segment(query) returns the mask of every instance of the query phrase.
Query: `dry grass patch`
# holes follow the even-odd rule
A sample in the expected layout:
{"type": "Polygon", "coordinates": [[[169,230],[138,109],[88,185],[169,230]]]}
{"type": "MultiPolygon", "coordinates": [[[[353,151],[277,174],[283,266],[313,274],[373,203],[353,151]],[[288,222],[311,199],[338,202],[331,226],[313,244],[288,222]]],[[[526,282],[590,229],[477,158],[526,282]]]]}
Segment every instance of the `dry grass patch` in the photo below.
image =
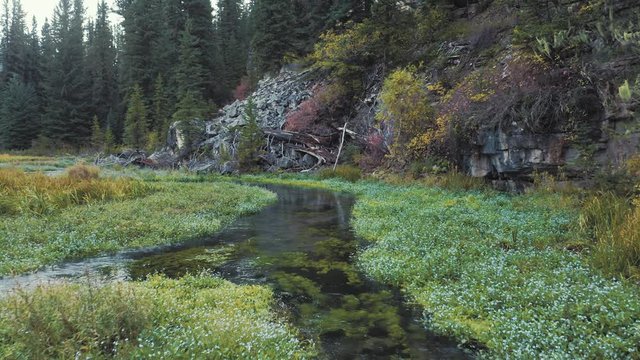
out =
{"type": "Polygon", "coordinates": [[[129,199],[147,195],[153,191],[153,186],[135,180],[124,178],[100,178],[98,168],[81,165],[77,165],[68,169],[65,175],[54,177],[45,175],[41,173],[28,173],[14,168],[0,169],[0,216],[7,215],[13,215],[29,213],[39,215],[50,213],[69,206],[87,204],[92,202],[129,199]]]}

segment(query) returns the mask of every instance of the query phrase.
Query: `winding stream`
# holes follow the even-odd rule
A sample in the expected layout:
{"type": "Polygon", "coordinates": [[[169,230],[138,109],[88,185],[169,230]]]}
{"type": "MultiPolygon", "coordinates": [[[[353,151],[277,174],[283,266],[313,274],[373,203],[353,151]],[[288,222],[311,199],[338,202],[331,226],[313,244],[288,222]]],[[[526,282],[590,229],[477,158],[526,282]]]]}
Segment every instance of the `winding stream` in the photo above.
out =
{"type": "Polygon", "coordinates": [[[144,279],[148,274],[162,273],[170,277],[178,277],[187,273],[212,272],[236,283],[263,283],[272,285],[278,295],[281,313],[300,329],[303,336],[319,343],[323,357],[331,359],[379,358],[454,359],[465,359],[471,356],[459,349],[453,341],[427,332],[416,320],[420,316],[403,305],[398,292],[370,281],[359,272],[353,263],[353,256],[363,244],[354,235],[348,223],[354,199],[347,195],[323,191],[277,186],[267,187],[278,194],[278,202],[254,215],[242,218],[211,238],[178,245],[129,252],[51,267],[35,274],[11,278],[0,279],[0,293],[6,293],[17,286],[28,287],[44,282],[54,282],[60,279],[80,279],[88,277],[108,281],[116,279],[144,279]]]}

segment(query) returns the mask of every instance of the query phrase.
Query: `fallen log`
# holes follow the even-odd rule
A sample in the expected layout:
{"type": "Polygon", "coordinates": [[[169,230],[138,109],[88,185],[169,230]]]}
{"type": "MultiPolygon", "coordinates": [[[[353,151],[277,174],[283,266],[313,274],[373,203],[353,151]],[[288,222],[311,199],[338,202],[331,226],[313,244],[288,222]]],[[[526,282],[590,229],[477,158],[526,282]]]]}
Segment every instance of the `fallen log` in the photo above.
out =
{"type": "Polygon", "coordinates": [[[333,136],[321,136],[308,134],[304,133],[294,132],[282,130],[277,130],[267,129],[263,130],[265,134],[275,139],[288,142],[292,142],[306,145],[311,147],[314,146],[322,145],[326,146],[331,144],[333,141],[333,136]]]}

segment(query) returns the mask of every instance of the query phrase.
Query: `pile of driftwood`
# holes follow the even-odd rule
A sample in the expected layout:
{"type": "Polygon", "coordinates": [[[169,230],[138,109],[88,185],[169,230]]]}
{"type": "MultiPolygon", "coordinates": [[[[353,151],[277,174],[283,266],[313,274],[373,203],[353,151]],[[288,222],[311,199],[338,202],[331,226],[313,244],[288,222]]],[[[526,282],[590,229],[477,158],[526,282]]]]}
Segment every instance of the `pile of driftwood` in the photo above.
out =
{"type": "MultiPolygon", "coordinates": [[[[272,148],[279,145],[284,148],[291,149],[297,152],[308,155],[316,159],[316,163],[310,170],[323,165],[335,165],[337,164],[347,135],[356,140],[356,133],[347,129],[346,126],[338,129],[340,131],[328,136],[325,136],[282,130],[267,129],[263,130],[267,138],[268,148],[272,148]],[[336,150],[336,143],[340,144],[336,150]]],[[[267,163],[274,161],[268,156],[260,157],[267,163]]]]}

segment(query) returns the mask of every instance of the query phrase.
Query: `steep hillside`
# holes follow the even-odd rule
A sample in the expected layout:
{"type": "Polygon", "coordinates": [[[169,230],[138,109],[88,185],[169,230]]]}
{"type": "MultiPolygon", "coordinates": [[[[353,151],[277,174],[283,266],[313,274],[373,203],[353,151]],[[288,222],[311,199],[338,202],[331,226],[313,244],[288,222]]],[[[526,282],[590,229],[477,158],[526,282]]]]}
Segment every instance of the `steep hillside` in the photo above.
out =
{"type": "MultiPolygon", "coordinates": [[[[371,169],[382,166],[399,172],[411,168],[418,173],[440,172],[457,168],[473,176],[491,179],[498,186],[512,189],[522,182],[531,182],[540,172],[589,184],[598,173],[610,172],[638,152],[640,141],[640,118],[635,112],[640,96],[640,8],[632,1],[482,1],[462,6],[446,3],[423,5],[410,2],[357,23],[347,22],[323,34],[311,54],[258,83],[249,100],[237,101],[221,110],[217,118],[200,124],[192,150],[184,151],[184,141],[170,141],[170,151],[189,161],[193,169],[234,171],[244,161],[264,170],[308,170],[336,162],[343,134],[346,141],[339,161],[371,169]],[[237,150],[242,138],[240,129],[247,123],[246,109],[250,100],[265,140],[256,144],[260,151],[254,159],[238,159],[237,150]]],[[[176,138],[176,124],[169,139],[176,138]]]]}

